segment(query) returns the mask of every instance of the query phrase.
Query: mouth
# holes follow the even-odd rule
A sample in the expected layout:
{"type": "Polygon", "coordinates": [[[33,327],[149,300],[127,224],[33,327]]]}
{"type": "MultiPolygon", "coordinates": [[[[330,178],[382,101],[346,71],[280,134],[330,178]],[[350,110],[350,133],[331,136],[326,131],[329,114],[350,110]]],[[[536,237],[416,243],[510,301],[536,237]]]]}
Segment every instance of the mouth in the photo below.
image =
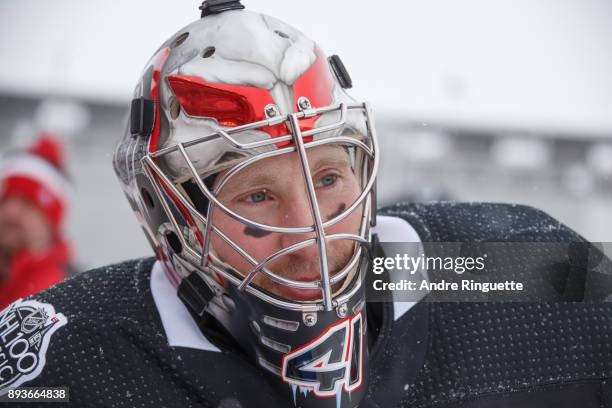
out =
{"type": "Polygon", "coordinates": [[[18,230],[22,229],[22,226],[17,222],[10,220],[11,221],[6,221],[0,222],[0,229],[4,231],[7,230],[18,230]]]}
{"type": "MultiPolygon", "coordinates": [[[[294,288],[274,282],[273,292],[287,299],[299,301],[314,301],[322,299],[322,295],[323,293],[321,288],[312,289],[294,288]]],[[[304,275],[291,278],[294,280],[302,282],[314,282],[320,279],[320,274],[309,276],[304,275]]],[[[332,294],[339,289],[343,281],[334,284],[331,288],[332,294]]],[[[330,277],[336,274],[337,270],[330,274],[330,277]]]]}
{"type": "MultiPolygon", "coordinates": [[[[280,264],[274,265],[270,270],[277,275],[297,282],[310,283],[316,283],[322,280],[320,264],[317,259],[302,257],[296,257],[280,264]]],[[[284,299],[302,302],[314,302],[323,300],[323,292],[322,287],[308,288],[296,288],[274,281],[268,277],[264,277],[256,283],[270,292],[284,299]]],[[[336,256],[328,259],[329,277],[332,278],[344,270],[348,265],[351,258],[349,254],[341,253],[337,253],[336,256]]],[[[347,277],[352,275],[348,274],[343,278],[331,285],[331,293],[334,294],[340,290],[346,281],[347,277]]]]}

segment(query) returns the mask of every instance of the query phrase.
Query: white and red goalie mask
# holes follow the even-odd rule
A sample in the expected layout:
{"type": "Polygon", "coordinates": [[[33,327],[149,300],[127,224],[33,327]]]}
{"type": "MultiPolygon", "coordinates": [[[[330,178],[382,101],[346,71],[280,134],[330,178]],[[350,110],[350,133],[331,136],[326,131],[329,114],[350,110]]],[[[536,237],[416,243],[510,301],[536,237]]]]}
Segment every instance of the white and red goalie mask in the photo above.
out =
{"type": "Polygon", "coordinates": [[[184,302],[198,315],[210,314],[216,318],[260,366],[281,377],[296,397],[296,389],[308,390],[300,398],[337,403],[344,398],[354,404],[364,390],[367,353],[365,342],[365,298],[362,281],[375,205],[374,185],[378,165],[377,146],[372,115],[367,104],[354,101],[345,91],[351,81],[338,57],[327,58],[321,49],[301,32],[274,18],[245,10],[237,1],[219,1],[203,4],[203,18],[183,28],[163,44],[147,64],[134,93],[130,122],[114,156],[114,166],[126,195],[160,261],[184,302]],[[295,183],[302,183],[311,223],[288,226],[271,218],[241,213],[220,199],[223,189],[255,168],[261,161],[291,157],[302,171],[295,183]],[[309,165],[309,153],[322,148],[333,148],[345,154],[359,189],[348,202],[339,203],[332,215],[322,213],[309,165]],[[252,236],[271,234],[305,236],[272,254],[250,253],[215,224],[214,211],[219,211],[253,231],[252,236]],[[305,281],[277,271],[269,265],[307,247],[318,248],[318,267],[315,279],[305,281]],[[273,293],[255,282],[259,276],[296,291],[318,291],[319,295],[305,301],[273,293]],[[345,264],[335,269],[327,262],[335,241],[348,241],[354,250],[345,264]],[[229,246],[250,268],[239,271],[215,249],[214,237],[229,246]],[[355,232],[328,233],[333,226],[358,213],[359,225],[355,232]]]}

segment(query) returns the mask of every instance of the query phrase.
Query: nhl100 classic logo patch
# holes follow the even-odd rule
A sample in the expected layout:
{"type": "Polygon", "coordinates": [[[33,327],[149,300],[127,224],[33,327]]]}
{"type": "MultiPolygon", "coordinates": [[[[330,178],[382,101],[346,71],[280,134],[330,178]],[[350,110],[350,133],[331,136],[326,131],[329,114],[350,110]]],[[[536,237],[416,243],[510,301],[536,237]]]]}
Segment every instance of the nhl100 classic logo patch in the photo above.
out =
{"type": "Polygon", "coordinates": [[[0,395],[5,394],[9,388],[16,387],[36,377],[41,373],[45,363],[45,358],[50,339],[53,333],[68,322],[66,318],[62,313],[56,313],[52,305],[30,300],[24,301],[20,299],[9,306],[0,313],[0,395]]]}

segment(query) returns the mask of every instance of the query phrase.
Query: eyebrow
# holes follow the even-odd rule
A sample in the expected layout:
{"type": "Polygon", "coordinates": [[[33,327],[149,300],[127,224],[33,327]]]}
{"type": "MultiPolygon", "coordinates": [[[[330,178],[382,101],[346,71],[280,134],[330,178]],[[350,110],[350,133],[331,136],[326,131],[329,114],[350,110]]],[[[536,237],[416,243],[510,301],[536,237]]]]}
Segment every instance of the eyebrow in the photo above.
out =
{"type": "MultiPolygon", "coordinates": [[[[246,174],[242,177],[237,173],[232,179],[223,189],[226,192],[231,192],[236,190],[241,191],[259,186],[274,185],[278,180],[275,174],[270,174],[262,172],[258,174],[246,174]]],[[[348,155],[342,155],[342,157],[323,157],[317,160],[311,168],[311,172],[315,172],[324,167],[331,166],[345,167],[349,165],[348,155]]]]}
{"type": "Polygon", "coordinates": [[[249,174],[242,177],[238,174],[234,175],[230,181],[226,184],[222,191],[229,192],[236,190],[242,191],[242,190],[251,188],[259,186],[272,185],[278,180],[276,176],[269,174],[262,173],[253,175],[249,174]]]}
{"type": "Polygon", "coordinates": [[[310,167],[312,171],[316,171],[322,167],[333,165],[341,167],[349,166],[348,154],[346,157],[339,158],[335,157],[325,157],[317,161],[314,166],[310,167]]]}

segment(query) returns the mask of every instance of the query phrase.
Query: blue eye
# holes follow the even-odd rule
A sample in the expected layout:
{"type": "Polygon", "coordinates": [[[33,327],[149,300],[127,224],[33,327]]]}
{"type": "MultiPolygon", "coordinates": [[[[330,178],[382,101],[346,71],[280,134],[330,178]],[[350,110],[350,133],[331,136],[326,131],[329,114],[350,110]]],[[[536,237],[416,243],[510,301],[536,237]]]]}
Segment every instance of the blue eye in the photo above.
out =
{"type": "Polygon", "coordinates": [[[337,176],[332,174],[330,174],[321,178],[320,183],[325,187],[330,186],[334,184],[337,178],[337,176]]]}
{"type": "Polygon", "coordinates": [[[254,202],[256,203],[265,201],[267,197],[267,194],[265,190],[261,191],[259,191],[254,193],[249,196],[250,201],[254,202]]]}

